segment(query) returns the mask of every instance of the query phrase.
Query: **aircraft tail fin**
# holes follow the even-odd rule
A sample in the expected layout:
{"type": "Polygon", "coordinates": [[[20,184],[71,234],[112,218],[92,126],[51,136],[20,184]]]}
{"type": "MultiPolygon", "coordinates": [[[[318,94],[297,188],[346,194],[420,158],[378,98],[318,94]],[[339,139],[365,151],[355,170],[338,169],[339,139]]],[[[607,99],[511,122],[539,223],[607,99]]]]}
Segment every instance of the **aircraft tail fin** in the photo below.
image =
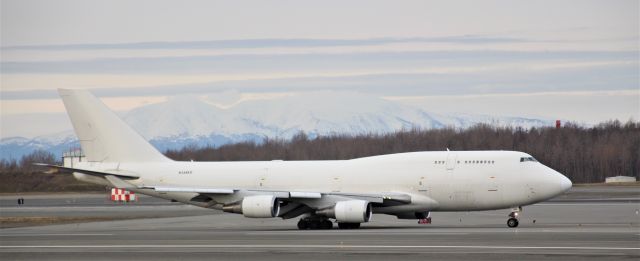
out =
{"type": "Polygon", "coordinates": [[[88,91],[84,90],[57,89],[62,99],[84,153],[87,161],[100,162],[152,162],[171,161],[157,150],[141,136],[123,121],[103,103],[88,91]]]}

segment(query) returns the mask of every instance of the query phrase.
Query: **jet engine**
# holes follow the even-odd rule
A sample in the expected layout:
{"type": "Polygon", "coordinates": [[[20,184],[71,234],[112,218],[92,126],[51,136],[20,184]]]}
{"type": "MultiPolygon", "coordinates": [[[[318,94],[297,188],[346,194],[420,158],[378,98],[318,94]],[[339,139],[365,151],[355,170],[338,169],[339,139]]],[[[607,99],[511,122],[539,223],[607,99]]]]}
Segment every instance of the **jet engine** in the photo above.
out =
{"type": "Polygon", "coordinates": [[[254,196],[250,196],[244,197],[242,201],[238,203],[227,205],[223,207],[223,211],[226,212],[237,213],[242,214],[246,217],[251,218],[266,218],[277,217],[279,213],[280,209],[280,203],[275,196],[271,195],[258,195],[254,196]]]}
{"type": "Polygon", "coordinates": [[[371,218],[372,214],[372,208],[370,203],[364,200],[350,200],[348,201],[340,201],[332,208],[317,211],[316,214],[323,215],[331,218],[335,218],[338,222],[345,223],[358,223],[369,222],[371,218]]]}

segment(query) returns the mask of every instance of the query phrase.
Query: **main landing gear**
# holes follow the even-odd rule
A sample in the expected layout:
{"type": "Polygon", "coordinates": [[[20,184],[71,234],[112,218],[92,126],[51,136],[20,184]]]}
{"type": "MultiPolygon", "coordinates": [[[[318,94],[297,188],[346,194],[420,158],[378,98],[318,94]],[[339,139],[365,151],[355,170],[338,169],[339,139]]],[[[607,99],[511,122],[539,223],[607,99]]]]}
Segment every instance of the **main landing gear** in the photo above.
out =
{"type": "Polygon", "coordinates": [[[341,229],[356,229],[360,228],[360,223],[338,223],[338,227],[341,229]]]}
{"type": "Polygon", "coordinates": [[[307,230],[307,229],[311,230],[326,229],[331,229],[333,228],[333,224],[329,219],[320,217],[307,217],[300,219],[297,225],[298,229],[303,230],[307,230]]]}
{"type": "MultiPolygon", "coordinates": [[[[321,216],[312,216],[308,217],[305,217],[299,220],[297,226],[299,230],[325,230],[333,228],[333,223],[328,218],[321,216]]],[[[338,229],[356,229],[360,228],[361,223],[352,223],[338,222],[338,229]]]]}
{"type": "Polygon", "coordinates": [[[512,209],[512,211],[508,216],[509,218],[507,222],[508,227],[513,228],[518,226],[519,224],[518,215],[519,217],[519,212],[523,211],[522,210],[522,207],[520,207],[512,209]]]}

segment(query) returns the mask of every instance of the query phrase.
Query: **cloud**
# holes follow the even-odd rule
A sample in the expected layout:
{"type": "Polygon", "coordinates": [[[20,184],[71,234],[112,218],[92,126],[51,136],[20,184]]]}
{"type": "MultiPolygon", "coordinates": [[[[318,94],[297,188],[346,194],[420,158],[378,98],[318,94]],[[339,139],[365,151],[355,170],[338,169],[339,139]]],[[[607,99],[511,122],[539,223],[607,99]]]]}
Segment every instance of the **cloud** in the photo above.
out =
{"type": "MultiPolygon", "coordinates": [[[[240,92],[261,92],[265,93],[282,92],[295,92],[315,90],[349,90],[380,95],[458,95],[541,92],[547,91],[620,90],[637,88],[640,78],[638,64],[619,63],[615,64],[577,64],[573,63],[573,68],[566,64],[558,68],[554,67],[547,69],[529,65],[519,66],[511,64],[495,67],[463,68],[435,68],[406,73],[395,71],[384,71],[368,73],[338,74],[324,74],[304,76],[288,76],[272,78],[243,80],[226,80],[195,83],[159,85],[125,88],[96,88],[92,90],[96,95],[103,97],[149,96],[171,96],[185,93],[204,94],[234,90],[240,92]]],[[[55,90],[38,89],[40,90],[8,91],[1,91],[1,100],[28,99],[49,99],[58,97],[55,90]]]]}
{"type": "Polygon", "coordinates": [[[603,51],[581,52],[560,51],[550,52],[483,51],[436,51],[432,52],[381,52],[338,54],[325,54],[321,53],[309,54],[255,55],[229,55],[141,58],[96,59],[88,60],[32,62],[2,62],[3,74],[47,73],[52,74],[123,74],[128,75],[158,73],[188,74],[207,73],[247,73],[284,71],[289,72],[312,71],[347,71],[356,69],[365,70],[392,68],[396,69],[403,68],[411,69],[427,66],[476,66],[501,63],[545,61],[552,62],[571,60],[576,61],[637,61],[637,52],[614,51],[608,52],[603,51]]]}
{"type": "Polygon", "coordinates": [[[409,38],[380,38],[358,39],[255,39],[233,40],[201,41],[163,42],[114,43],[94,44],[35,45],[27,45],[2,47],[3,50],[55,50],[59,51],[66,50],[96,50],[119,49],[210,49],[264,48],[283,47],[289,48],[304,47],[354,46],[360,46],[379,45],[401,43],[446,43],[469,44],[508,43],[528,41],[526,39],[509,37],[474,35],[465,35],[461,36],[435,37],[427,38],[423,37],[409,38]]]}
{"type": "Polygon", "coordinates": [[[442,113],[479,113],[497,116],[517,115],[523,117],[546,119],[553,120],[558,119],[580,123],[592,124],[612,119],[617,119],[624,121],[631,119],[640,120],[640,90],[636,90],[578,91],[556,91],[470,95],[439,95],[392,97],[385,97],[391,100],[418,107],[428,111],[436,111],[442,113]]]}
{"type": "Polygon", "coordinates": [[[385,99],[397,101],[412,101],[426,99],[449,98],[471,99],[482,98],[512,98],[516,97],[531,98],[542,96],[598,96],[602,97],[607,96],[640,96],[640,90],[611,90],[601,91],[595,90],[597,91],[553,91],[539,92],[517,93],[501,93],[481,94],[459,95],[443,95],[421,96],[386,96],[385,99]]]}

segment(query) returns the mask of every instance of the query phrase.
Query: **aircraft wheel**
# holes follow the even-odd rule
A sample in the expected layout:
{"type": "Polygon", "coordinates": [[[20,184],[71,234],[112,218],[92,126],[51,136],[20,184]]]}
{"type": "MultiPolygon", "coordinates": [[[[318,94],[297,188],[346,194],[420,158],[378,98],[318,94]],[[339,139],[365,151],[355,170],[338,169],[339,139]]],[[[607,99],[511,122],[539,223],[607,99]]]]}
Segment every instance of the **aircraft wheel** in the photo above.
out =
{"type": "Polygon", "coordinates": [[[516,227],[518,226],[519,222],[517,219],[513,218],[509,218],[507,222],[508,227],[512,227],[510,228],[516,227]]]}
{"type": "Polygon", "coordinates": [[[305,220],[301,219],[297,224],[298,229],[301,230],[305,230],[309,229],[309,222],[308,222],[305,220]]]}
{"type": "Polygon", "coordinates": [[[333,227],[333,223],[329,220],[323,220],[321,223],[321,228],[324,229],[332,229],[333,227]]]}
{"type": "Polygon", "coordinates": [[[360,223],[338,223],[338,227],[341,229],[356,229],[360,227],[360,223]]]}
{"type": "Polygon", "coordinates": [[[321,223],[319,221],[315,220],[312,220],[308,222],[308,225],[309,229],[314,230],[319,229],[321,227],[321,223]]]}

